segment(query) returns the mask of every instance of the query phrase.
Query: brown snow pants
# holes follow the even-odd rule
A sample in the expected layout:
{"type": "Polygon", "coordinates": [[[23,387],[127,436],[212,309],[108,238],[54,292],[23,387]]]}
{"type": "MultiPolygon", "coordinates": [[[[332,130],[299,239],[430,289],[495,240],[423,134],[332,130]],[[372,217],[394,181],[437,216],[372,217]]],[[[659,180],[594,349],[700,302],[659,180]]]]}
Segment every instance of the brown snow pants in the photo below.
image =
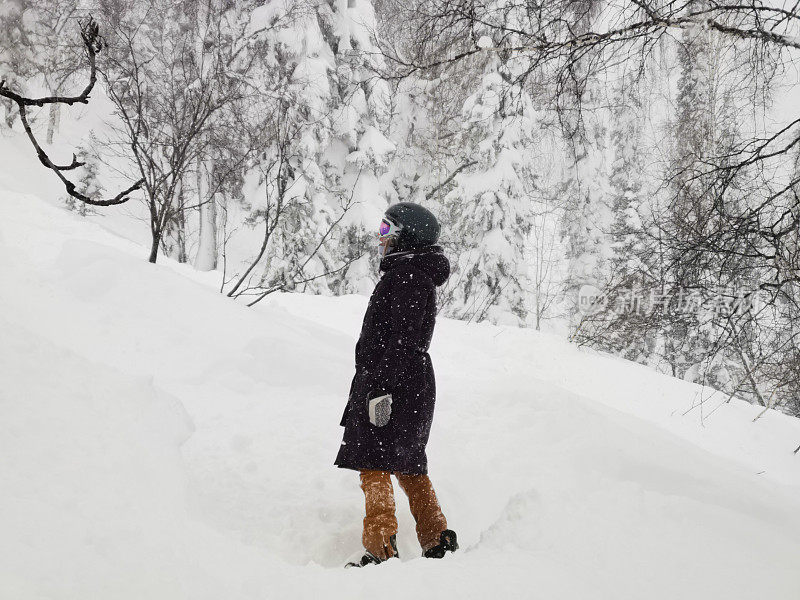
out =
{"type": "MultiPolygon", "coordinates": [[[[365,503],[366,515],[364,519],[362,541],[365,548],[378,558],[385,559],[395,555],[388,538],[397,533],[398,526],[395,514],[395,504],[390,472],[377,470],[362,470],[360,473],[361,487],[365,495],[365,503]]],[[[437,545],[440,540],[440,533],[447,528],[447,523],[439,505],[432,483],[427,475],[415,475],[395,473],[401,487],[408,497],[411,512],[416,522],[417,537],[423,551],[437,545]]]]}

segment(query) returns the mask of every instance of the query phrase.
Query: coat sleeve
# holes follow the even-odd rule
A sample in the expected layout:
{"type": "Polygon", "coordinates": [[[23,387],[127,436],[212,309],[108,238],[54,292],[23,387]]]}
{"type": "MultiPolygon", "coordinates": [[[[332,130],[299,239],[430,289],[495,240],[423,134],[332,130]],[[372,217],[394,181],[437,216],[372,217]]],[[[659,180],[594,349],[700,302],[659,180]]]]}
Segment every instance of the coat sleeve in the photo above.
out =
{"type": "Polygon", "coordinates": [[[393,284],[390,306],[390,316],[389,320],[390,332],[375,375],[373,392],[382,392],[391,393],[408,367],[413,356],[420,344],[420,337],[429,299],[430,285],[422,273],[403,272],[393,284]]]}

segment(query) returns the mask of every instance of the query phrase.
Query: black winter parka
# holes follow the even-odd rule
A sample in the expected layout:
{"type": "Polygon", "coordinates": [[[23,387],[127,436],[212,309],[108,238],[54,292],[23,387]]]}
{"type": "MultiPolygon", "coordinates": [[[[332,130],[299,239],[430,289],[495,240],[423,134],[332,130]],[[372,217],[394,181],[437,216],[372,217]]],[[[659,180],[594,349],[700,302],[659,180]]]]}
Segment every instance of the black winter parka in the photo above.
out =
{"type": "Polygon", "coordinates": [[[438,245],[410,251],[393,253],[382,259],[380,269],[384,272],[369,301],[355,353],[356,371],[341,424],[345,429],[343,439],[335,464],[341,468],[382,470],[412,474],[427,474],[427,458],[425,452],[433,417],[436,393],[434,372],[428,351],[434,330],[436,310],[436,287],[442,285],[450,274],[450,264],[438,245]],[[391,418],[385,427],[376,427],[369,422],[367,398],[383,392],[392,394],[391,418]]]}

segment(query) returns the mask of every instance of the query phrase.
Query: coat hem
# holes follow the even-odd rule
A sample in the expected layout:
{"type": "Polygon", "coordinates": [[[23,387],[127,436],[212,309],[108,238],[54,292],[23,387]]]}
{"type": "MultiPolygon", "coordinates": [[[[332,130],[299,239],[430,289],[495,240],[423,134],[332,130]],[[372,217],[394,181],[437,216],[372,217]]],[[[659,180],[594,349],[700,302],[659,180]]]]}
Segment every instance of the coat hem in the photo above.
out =
{"type": "Polygon", "coordinates": [[[362,470],[372,470],[385,471],[396,474],[421,475],[427,475],[428,473],[427,467],[423,469],[412,470],[404,468],[395,469],[390,467],[370,465],[359,466],[355,466],[351,464],[346,464],[334,463],[335,466],[341,469],[353,470],[358,472],[362,470]]]}

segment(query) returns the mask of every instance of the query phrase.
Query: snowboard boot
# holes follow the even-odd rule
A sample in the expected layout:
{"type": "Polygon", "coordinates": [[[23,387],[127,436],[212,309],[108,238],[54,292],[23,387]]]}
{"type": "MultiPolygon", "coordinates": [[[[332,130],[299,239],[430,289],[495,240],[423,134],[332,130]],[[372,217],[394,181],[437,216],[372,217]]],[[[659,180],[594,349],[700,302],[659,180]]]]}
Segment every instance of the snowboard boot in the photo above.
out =
{"type": "MultiPolygon", "coordinates": [[[[370,564],[378,564],[390,559],[383,559],[379,558],[367,550],[358,562],[348,562],[345,566],[345,568],[357,567],[358,568],[366,566],[370,564]]],[[[393,552],[393,558],[399,558],[399,555],[396,544],[396,535],[392,535],[389,539],[393,552]]]]}
{"type": "Polygon", "coordinates": [[[440,543],[423,552],[423,557],[440,559],[444,557],[447,552],[455,552],[459,547],[456,534],[454,531],[447,529],[440,533],[440,543]]]}

